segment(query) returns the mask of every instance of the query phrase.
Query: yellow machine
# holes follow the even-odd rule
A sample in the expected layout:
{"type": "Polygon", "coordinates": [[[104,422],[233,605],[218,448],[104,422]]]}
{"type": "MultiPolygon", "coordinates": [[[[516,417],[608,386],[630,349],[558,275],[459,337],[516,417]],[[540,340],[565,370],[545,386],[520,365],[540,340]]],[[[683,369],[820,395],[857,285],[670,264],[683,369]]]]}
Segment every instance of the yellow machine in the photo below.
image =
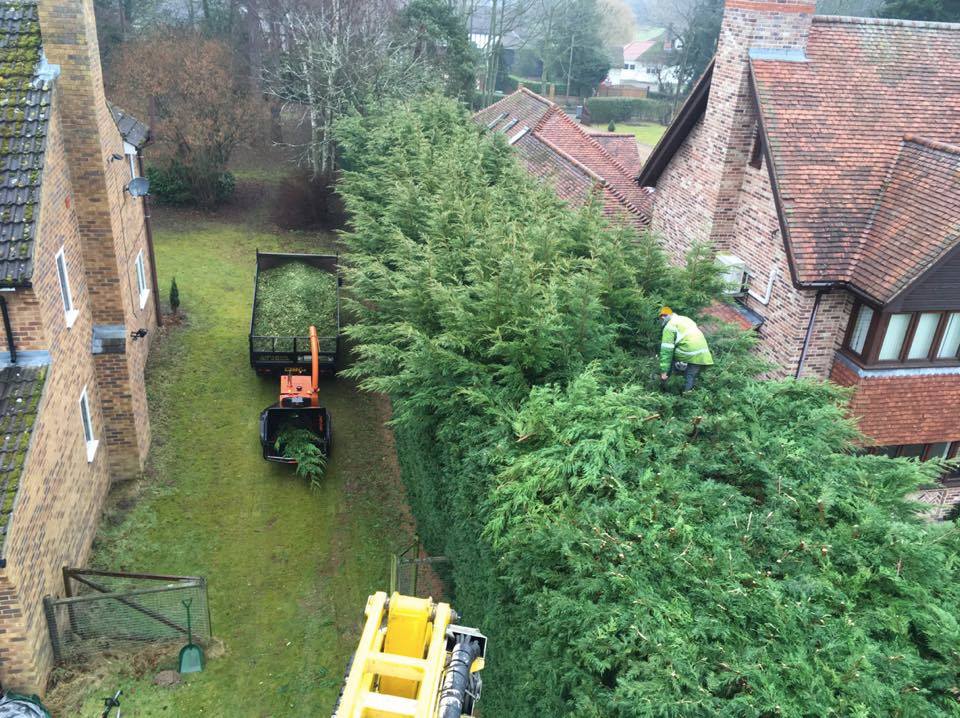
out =
{"type": "Polygon", "coordinates": [[[453,624],[458,617],[448,604],[395,594],[388,598],[383,591],[368,598],[365,611],[366,623],[332,718],[469,718],[480,695],[481,683],[479,672],[483,668],[487,639],[476,630],[453,624]]]}

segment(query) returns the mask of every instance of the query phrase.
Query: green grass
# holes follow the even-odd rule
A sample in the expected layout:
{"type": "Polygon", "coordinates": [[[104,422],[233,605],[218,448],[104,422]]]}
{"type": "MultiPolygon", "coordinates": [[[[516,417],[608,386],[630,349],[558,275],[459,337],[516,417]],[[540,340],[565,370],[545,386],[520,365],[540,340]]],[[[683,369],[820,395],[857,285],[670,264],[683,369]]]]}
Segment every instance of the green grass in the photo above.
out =
{"type": "Polygon", "coordinates": [[[411,540],[410,520],[396,468],[392,438],[383,426],[387,410],[384,399],[358,391],[353,383],[342,378],[323,384],[320,397],[332,414],[335,447],[319,490],[312,490],[289,469],[262,461],[258,436],[259,411],[276,400],[278,381],[257,378],[248,364],[247,343],[256,247],[266,251],[324,251],[323,237],[265,233],[248,228],[244,218],[200,221],[186,217],[156,229],[157,261],[164,295],[175,273],[188,323],[154,341],[148,379],[153,437],[151,467],[131,509],[113,508],[97,539],[91,564],[112,569],[207,576],[214,634],[224,642],[225,652],[175,689],[153,686],[155,672],[176,666],[176,654],[138,673],[125,658],[98,662],[95,675],[76,675],[52,694],[60,715],[94,715],[103,695],[124,689],[123,714],[133,716],[218,716],[242,718],[329,715],[340,686],[346,660],[355,647],[367,594],[388,587],[388,556],[393,549],[411,540]]]}
{"type": "MultiPolygon", "coordinates": [[[[635,135],[639,143],[651,147],[655,146],[666,130],[666,127],[657,123],[640,123],[636,124],[624,123],[616,123],[615,127],[617,132],[626,133],[631,133],[635,135]]],[[[593,129],[605,131],[607,126],[605,125],[592,125],[593,129]]]]}

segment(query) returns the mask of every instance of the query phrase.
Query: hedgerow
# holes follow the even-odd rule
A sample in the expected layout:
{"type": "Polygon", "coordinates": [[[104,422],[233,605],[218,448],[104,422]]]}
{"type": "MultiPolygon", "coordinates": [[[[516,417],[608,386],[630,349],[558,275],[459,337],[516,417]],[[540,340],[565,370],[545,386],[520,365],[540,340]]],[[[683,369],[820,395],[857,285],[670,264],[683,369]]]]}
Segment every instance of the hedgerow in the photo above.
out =
{"type": "Polygon", "coordinates": [[[431,550],[452,557],[456,607],[492,638],[482,706],[488,716],[607,718],[642,716],[959,716],[958,528],[920,523],[904,494],[933,479],[940,466],[859,454],[855,426],[844,417],[845,393],[832,385],[808,381],[758,381],[765,366],[750,354],[751,339],[729,327],[716,327],[709,335],[717,362],[690,396],[660,391],[656,376],[656,307],[661,301],[696,317],[718,288],[707,254],[695,251],[684,268],[670,267],[652,239],[608,224],[597,206],[572,209],[522,172],[500,137],[483,134],[452,102],[429,98],[342,123],[338,136],[347,168],[340,187],[351,215],[349,273],[358,321],[348,331],[357,344],[356,374],[366,388],[390,394],[402,470],[421,533],[431,550]]]}

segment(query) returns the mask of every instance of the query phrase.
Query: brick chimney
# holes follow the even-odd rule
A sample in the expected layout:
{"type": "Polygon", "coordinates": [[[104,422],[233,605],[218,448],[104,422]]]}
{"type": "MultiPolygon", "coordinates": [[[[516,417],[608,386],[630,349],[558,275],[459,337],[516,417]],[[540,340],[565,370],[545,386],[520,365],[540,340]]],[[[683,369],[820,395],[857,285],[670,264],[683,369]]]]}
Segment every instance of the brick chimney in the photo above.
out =
{"type": "Polygon", "coordinates": [[[73,204],[78,219],[90,305],[94,325],[91,343],[104,421],[103,435],[106,441],[111,472],[114,478],[132,477],[141,469],[150,443],[143,372],[148,342],[132,342],[130,334],[140,328],[155,328],[156,318],[149,307],[142,311],[131,290],[131,238],[137,236],[144,220],[137,201],[123,190],[130,177],[126,162],[113,158],[124,154],[123,142],[106,102],[92,0],[38,0],[38,12],[44,51],[49,62],[59,65],[61,72],[55,84],[54,109],[61,118],[64,148],[71,179],[73,204]]]}
{"type": "Polygon", "coordinates": [[[802,61],[815,8],[815,2],[800,0],[726,0],[703,130],[710,139],[710,163],[721,170],[713,213],[711,239],[718,248],[723,249],[732,233],[737,208],[736,203],[756,131],[756,121],[748,74],[750,53],[767,53],[780,59],[802,61]]]}

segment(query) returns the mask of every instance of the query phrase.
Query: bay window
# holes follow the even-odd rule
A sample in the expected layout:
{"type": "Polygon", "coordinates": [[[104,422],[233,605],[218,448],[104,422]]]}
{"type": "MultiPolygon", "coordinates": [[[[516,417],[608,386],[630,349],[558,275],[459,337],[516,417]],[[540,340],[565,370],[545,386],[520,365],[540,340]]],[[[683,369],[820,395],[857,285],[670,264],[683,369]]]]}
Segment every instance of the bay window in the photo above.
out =
{"type": "Polygon", "coordinates": [[[863,303],[857,305],[851,317],[844,343],[846,351],[857,356],[863,364],[899,364],[915,366],[943,363],[960,363],[960,311],[930,311],[881,313],[863,303]]]}
{"type": "Polygon", "coordinates": [[[861,304],[854,316],[852,323],[852,331],[848,342],[849,348],[857,354],[862,355],[868,334],[874,315],[874,310],[867,305],[861,304]]]}
{"type": "MultiPolygon", "coordinates": [[[[868,450],[868,453],[885,455],[891,458],[913,458],[923,462],[934,459],[956,460],[960,451],[960,441],[940,442],[924,444],[914,444],[874,447],[868,450]]],[[[956,470],[949,470],[941,478],[946,479],[956,479],[960,473],[956,470]]]]}

